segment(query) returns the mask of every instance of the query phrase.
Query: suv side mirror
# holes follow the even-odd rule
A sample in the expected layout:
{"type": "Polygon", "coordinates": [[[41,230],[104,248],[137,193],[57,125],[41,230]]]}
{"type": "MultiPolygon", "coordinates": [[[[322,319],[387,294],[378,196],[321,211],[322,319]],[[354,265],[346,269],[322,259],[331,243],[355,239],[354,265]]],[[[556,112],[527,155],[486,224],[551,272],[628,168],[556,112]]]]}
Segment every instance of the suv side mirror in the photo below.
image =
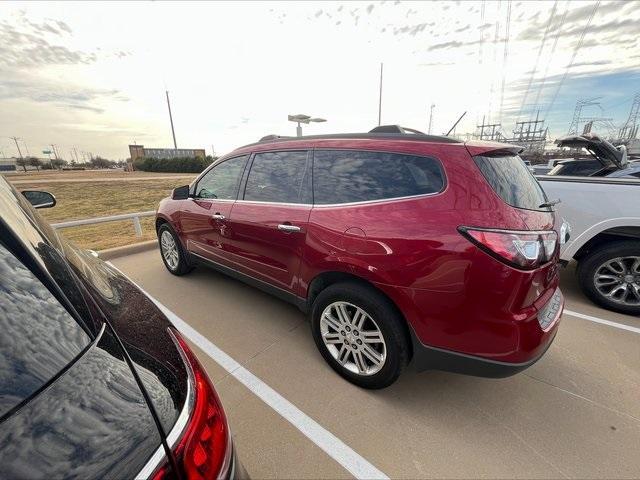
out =
{"type": "Polygon", "coordinates": [[[50,208],[56,206],[56,200],[53,194],[45,191],[22,191],[23,196],[30,202],[33,207],[37,209],[42,208],[50,208]]]}
{"type": "Polygon", "coordinates": [[[181,200],[188,199],[190,195],[189,194],[189,185],[184,185],[186,186],[182,186],[175,188],[172,192],[172,196],[170,197],[174,200],[181,200]]]}

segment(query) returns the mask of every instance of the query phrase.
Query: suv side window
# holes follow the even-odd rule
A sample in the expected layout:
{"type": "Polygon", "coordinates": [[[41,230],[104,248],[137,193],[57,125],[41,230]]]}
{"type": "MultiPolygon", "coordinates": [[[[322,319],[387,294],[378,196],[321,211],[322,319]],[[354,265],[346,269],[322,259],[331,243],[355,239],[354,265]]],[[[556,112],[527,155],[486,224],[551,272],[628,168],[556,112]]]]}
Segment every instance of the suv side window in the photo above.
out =
{"type": "Polygon", "coordinates": [[[314,204],[334,204],[358,202],[405,197],[440,192],[444,186],[444,176],[438,161],[432,158],[410,155],[380,152],[348,150],[316,150],[314,154],[313,176],[314,180],[314,204]]]}
{"type": "Polygon", "coordinates": [[[271,152],[259,153],[255,155],[247,181],[244,196],[244,200],[284,203],[306,203],[310,202],[309,188],[305,188],[307,181],[307,151],[282,151],[280,152],[271,152]]]}
{"type": "Polygon", "coordinates": [[[232,158],[217,165],[207,172],[197,183],[195,193],[195,198],[208,199],[218,199],[235,200],[241,176],[248,157],[248,155],[232,158]]]}

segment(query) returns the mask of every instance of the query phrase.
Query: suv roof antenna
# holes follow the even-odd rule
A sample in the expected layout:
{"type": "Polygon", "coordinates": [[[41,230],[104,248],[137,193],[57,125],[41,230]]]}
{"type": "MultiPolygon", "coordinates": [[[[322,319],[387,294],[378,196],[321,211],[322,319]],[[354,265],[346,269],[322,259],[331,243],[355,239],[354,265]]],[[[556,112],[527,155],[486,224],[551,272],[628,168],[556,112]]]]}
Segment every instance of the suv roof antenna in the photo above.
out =
{"type": "Polygon", "coordinates": [[[457,125],[462,119],[466,114],[467,112],[466,110],[458,119],[447,133],[445,136],[449,136],[450,133],[454,130],[457,125]]]}

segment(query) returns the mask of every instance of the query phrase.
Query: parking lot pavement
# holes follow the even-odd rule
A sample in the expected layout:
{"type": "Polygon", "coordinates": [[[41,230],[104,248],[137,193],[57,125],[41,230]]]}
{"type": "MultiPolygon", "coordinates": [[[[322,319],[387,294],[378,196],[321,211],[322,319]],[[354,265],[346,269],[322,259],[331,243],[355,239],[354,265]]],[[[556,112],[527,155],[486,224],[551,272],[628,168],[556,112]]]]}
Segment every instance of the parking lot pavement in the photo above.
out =
{"type": "MultiPolygon", "coordinates": [[[[636,478],[640,476],[640,361],[639,334],[564,314],[556,341],[539,363],[522,373],[506,379],[484,379],[433,371],[420,373],[406,372],[397,383],[382,391],[365,391],[342,380],[324,362],[314,345],[305,316],[292,306],[244,284],[202,267],[184,277],[175,277],[166,272],[157,249],[113,260],[114,264],[196,330],[382,472],[393,478],[454,478],[487,477],[498,478],[619,477],[636,478]]],[[[351,475],[336,461],[199,349],[195,350],[209,372],[225,406],[242,461],[253,478],[343,478],[351,475]]],[[[593,306],[578,290],[570,269],[561,275],[567,310],[640,328],[640,319],[610,312],[593,306]]]]}

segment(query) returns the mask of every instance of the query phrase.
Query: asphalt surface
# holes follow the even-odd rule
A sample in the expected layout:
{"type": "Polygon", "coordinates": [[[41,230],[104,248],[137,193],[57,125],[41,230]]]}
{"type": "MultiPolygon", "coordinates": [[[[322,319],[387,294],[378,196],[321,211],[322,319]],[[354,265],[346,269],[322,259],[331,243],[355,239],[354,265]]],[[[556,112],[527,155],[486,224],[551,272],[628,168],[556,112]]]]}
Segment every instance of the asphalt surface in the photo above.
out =
{"type": "Polygon", "coordinates": [[[181,278],[166,272],[157,249],[111,260],[113,264],[207,339],[337,439],[336,449],[321,449],[293,420],[289,422],[256,395],[251,382],[241,383],[228,366],[224,368],[199,347],[194,348],[213,381],[225,407],[241,460],[252,478],[353,478],[345,466],[351,461],[338,455],[347,446],[381,472],[393,478],[640,478],[640,360],[640,318],[613,313],[592,305],[579,291],[570,268],[561,274],[567,310],[637,328],[629,331],[564,314],[557,337],[545,356],[528,370],[507,379],[485,379],[434,371],[420,373],[406,372],[393,386],[381,391],[365,391],[342,380],[324,362],[314,345],[305,316],[296,308],[247,285],[202,267],[181,278]]]}

